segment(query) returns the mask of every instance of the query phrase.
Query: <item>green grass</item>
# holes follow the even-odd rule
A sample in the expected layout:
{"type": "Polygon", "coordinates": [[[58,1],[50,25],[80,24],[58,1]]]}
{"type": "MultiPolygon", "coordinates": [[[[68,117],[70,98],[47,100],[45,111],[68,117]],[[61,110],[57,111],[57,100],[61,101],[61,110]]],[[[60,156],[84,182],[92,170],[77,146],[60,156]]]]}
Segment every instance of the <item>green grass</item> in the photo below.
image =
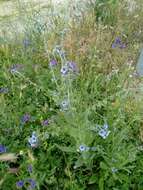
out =
{"type": "Polygon", "coordinates": [[[86,7],[84,3],[74,4],[74,0],[70,8],[71,12],[61,13],[57,15],[52,14],[53,6],[49,7],[49,13],[48,22],[39,21],[41,18],[40,11],[34,10],[20,18],[25,25],[22,33],[15,32],[12,38],[5,34],[0,39],[0,89],[8,87],[9,91],[0,93],[0,144],[7,148],[7,153],[0,153],[0,185],[0,189],[5,190],[13,190],[18,189],[15,184],[20,180],[24,180],[25,184],[21,189],[29,189],[28,178],[32,179],[36,181],[36,187],[33,189],[46,190],[93,190],[97,189],[102,190],[130,190],[142,190],[143,183],[142,172],[143,163],[142,160],[142,91],[139,89],[142,79],[134,76],[135,67],[142,41],[142,32],[143,20],[142,22],[143,10],[141,1],[137,1],[138,7],[134,12],[128,14],[126,1],[103,1],[100,6],[101,1],[91,5],[89,2],[86,7]],[[68,61],[74,61],[78,68],[78,72],[71,71],[65,76],[61,76],[61,68],[68,61]],[[37,147],[33,148],[28,144],[28,140],[31,136],[33,131],[35,131],[38,139],[37,147]],[[122,43],[126,43],[126,48],[112,48],[112,44],[117,37],[121,37],[122,43]],[[108,128],[104,132],[110,132],[105,139],[100,136],[99,132],[104,124],[108,124],[108,128]],[[5,161],[3,157],[9,158],[9,152],[19,157],[15,160],[5,161]],[[30,114],[30,119],[25,123],[20,119],[26,114],[30,114]],[[49,65],[52,59],[57,60],[57,65],[51,69],[49,65]],[[42,126],[42,122],[48,119],[49,123],[47,126],[42,126]],[[61,105],[66,100],[67,106],[64,111],[61,105]],[[31,164],[33,169],[31,173],[26,169],[31,164]],[[11,70],[12,66],[18,64],[17,70],[11,70]],[[14,167],[18,170],[16,173],[10,172],[14,167]],[[62,55],[57,49],[60,44],[62,55]],[[82,144],[83,146],[83,151],[80,150],[82,144]],[[27,40],[25,46],[23,40],[27,40]],[[76,17],[78,13],[81,17],[76,17]]]}

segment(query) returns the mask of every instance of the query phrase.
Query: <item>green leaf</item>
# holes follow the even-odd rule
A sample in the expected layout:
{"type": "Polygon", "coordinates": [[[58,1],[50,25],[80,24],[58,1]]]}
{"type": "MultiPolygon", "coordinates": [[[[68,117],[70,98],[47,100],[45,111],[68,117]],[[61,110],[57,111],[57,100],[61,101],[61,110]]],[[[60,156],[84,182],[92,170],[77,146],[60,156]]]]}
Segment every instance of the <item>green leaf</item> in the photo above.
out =
{"type": "Polygon", "coordinates": [[[77,150],[73,147],[60,146],[56,144],[57,147],[64,152],[68,152],[75,153],[76,151],[77,150]]]}
{"type": "Polygon", "coordinates": [[[93,184],[97,182],[97,180],[98,180],[96,175],[92,175],[89,180],[89,183],[87,184],[93,184]]]}
{"type": "Polygon", "coordinates": [[[99,190],[104,190],[104,178],[100,178],[99,181],[99,190]]]}

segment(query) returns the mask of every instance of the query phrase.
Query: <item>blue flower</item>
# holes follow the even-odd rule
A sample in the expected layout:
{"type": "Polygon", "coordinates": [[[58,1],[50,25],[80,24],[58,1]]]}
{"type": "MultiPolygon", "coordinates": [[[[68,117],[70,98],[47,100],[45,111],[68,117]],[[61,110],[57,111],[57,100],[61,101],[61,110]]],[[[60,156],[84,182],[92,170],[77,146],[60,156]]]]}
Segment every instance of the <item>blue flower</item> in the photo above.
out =
{"type": "Polygon", "coordinates": [[[49,120],[44,120],[41,122],[42,126],[46,126],[49,125],[49,120]]]}
{"type": "Polygon", "coordinates": [[[36,187],[36,181],[32,179],[31,179],[26,180],[30,183],[30,188],[33,189],[36,187]]]}
{"type": "Polygon", "coordinates": [[[5,146],[0,144],[0,153],[5,153],[6,151],[6,147],[5,146]]]}
{"type": "Polygon", "coordinates": [[[121,41],[120,37],[116,37],[115,42],[115,44],[119,45],[118,44],[120,45],[121,43],[121,41]]]}
{"type": "Polygon", "coordinates": [[[4,87],[1,87],[0,89],[0,93],[5,94],[9,92],[9,89],[4,87]]]}
{"type": "Polygon", "coordinates": [[[18,188],[22,188],[24,185],[24,181],[21,180],[17,182],[16,185],[18,188]]]}
{"type": "Polygon", "coordinates": [[[121,37],[117,37],[112,44],[112,48],[115,49],[113,48],[119,47],[121,49],[126,48],[126,45],[123,43],[122,42],[120,38],[121,37]]]}
{"type": "Polygon", "coordinates": [[[82,152],[88,151],[90,148],[89,147],[84,145],[80,145],[79,147],[79,151],[82,152]]]}
{"type": "Polygon", "coordinates": [[[51,60],[49,65],[51,66],[49,67],[52,67],[57,65],[57,61],[55,60],[51,60]]]}
{"type": "Polygon", "coordinates": [[[68,65],[67,67],[66,65],[62,67],[61,70],[61,74],[65,76],[66,75],[68,74],[69,70],[68,65]]]}
{"type": "Polygon", "coordinates": [[[107,123],[106,122],[103,126],[99,127],[99,129],[98,134],[104,139],[106,139],[108,136],[110,132],[108,129],[109,127],[107,123]]]}
{"type": "Polygon", "coordinates": [[[70,69],[74,72],[78,72],[78,69],[76,63],[72,61],[68,62],[68,65],[69,69],[70,69]]]}
{"type": "Polygon", "coordinates": [[[105,129],[100,129],[98,133],[103,139],[106,139],[108,136],[110,132],[111,131],[109,131],[105,129]]]}
{"type": "Polygon", "coordinates": [[[84,145],[80,145],[79,149],[81,152],[86,151],[86,146],[84,145]]]}
{"type": "Polygon", "coordinates": [[[62,100],[61,107],[62,112],[63,111],[67,111],[69,107],[69,101],[68,100],[64,100],[63,102],[62,100]]]}
{"type": "Polygon", "coordinates": [[[28,114],[27,114],[23,115],[23,117],[21,119],[22,123],[26,123],[30,120],[31,116],[28,114]]]}
{"type": "Polygon", "coordinates": [[[32,148],[34,148],[38,146],[38,139],[36,135],[36,132],[33,132],[32,135],[28,140],[29,143],[32,148]]]}

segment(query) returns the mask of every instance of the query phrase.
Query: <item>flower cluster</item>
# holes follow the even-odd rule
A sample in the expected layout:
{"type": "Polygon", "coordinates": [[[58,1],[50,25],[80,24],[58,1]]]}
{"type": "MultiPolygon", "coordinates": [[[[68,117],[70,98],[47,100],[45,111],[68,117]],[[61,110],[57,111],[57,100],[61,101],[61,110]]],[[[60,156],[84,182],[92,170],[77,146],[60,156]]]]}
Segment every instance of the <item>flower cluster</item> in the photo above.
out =
{"type": "Polygon", "coordinates": [[[118,37],[117,37],[113,43],[112,46],[113,49],[119,47],[121,49],[126,48],[126,44],[122,43],[121,39],[118,37]]]}
{"type": "Polygon", "coordinates": [[[28,140],[28,142],[32,148],[36,148],[38,145],[38,139],[36,133],[37,132],[33,132],[32,135],[28,140]]]}
{"type": "Polygon", "coordinates": [[[36,186],[36,181],[33,179],[28,179],[24,180],[21,180],[16,183],[16,186],[19,188],[25,187],[23,186],[28,183],[29,184],[29,188],[32,189],[34,189],[36,186]]]}
{"type": "Polygon", "coordinates": [[[71,61],[67,62],[66,63],[63,67],[62,65],[61,71],[61,73],[64,77],[65,76],[70,72],[74,73],[78,73],[78,68],[75,62],[71,61]]]}

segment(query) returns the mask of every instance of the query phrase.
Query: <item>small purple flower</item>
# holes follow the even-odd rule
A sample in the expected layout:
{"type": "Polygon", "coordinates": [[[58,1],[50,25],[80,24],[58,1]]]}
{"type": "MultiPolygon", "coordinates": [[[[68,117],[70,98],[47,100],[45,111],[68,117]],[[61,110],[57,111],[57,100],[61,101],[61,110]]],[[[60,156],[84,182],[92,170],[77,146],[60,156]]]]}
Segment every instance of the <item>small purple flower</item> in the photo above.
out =
{"type": "Polygon", "coordinates": [[[22,123],[26,123],[30,120],[31,116],[29,114],[25,114],[24,116],[23,114],[22,120],[21,118],[22,123]]]}
{"type": "Polygon", "coordinates": [[[56,66],[58,64],[56,60],[51,60],[49,66],[50,64],[50,67],[56,66]]]}
{"type": "Polygon", "coordinates": [[[115,44],[119,45],[118,44],[120,45],[121,44],[121,40],[120,37],[117,37],[115,40],[115,44]]]}
{"type": "Polygon", "coordinates": [[[18,188],[22,188],[24,185],[24,181],[21,180],[17,182],[16,185],[18,188]]]}
{"type": "Polygon", "coordinates": [[[5,146],[0,144],[0,153],[5,153],[6,151],[6,147],[5,146]]]}
{"type": "Polygon", "coordinates": [[[41,122],[42,126],[46,126],[49,125],[49,120],[44,120],[41,122]]]}
{"type": "Polygon", "coordinates": [[[31,179],[26,180],[30,183],[30,188],[33,189],[36,187],[36,181],[32,179],[31,179]]]}
{"type": "Polygon", "coordinates": [[[29,164],[27,169],[29,173],[32,173],[33,169],[32,165],[30,164],[29,164]]]}
{"type": "Polygon", "coordinates": [[[0,93],[5,94],[9,92],[9,89],[4,87],[1,87],[0,89],[0,93]]]}
{"type": "Polygon", "coordinates": [[[76,63],[71,61],[72,62],[68,62],[68,65],[70,69],[74,72],[77,72],[78,70],[76,63]]]}
{"type": "Polygon", "coordinates": [[[114,43],[113,42],[112,47],[113,49],[117,47],[118,46],[114,43]]]}
{"type": "Polygon", "coordinates": [[[63,66],[61,69],[61,74],[63,75],[67,75],[69,71],[69,70],[67,66],[63,66]]]}
{"type": "Polygon", "coordinates": [[[121,48],[122,49],[126,48],[126,45],[123,43],[122,42],[120,38],[121,37],[117,37],[113,43],[112,46],[113,49],[117,47],[121,48]]]}

